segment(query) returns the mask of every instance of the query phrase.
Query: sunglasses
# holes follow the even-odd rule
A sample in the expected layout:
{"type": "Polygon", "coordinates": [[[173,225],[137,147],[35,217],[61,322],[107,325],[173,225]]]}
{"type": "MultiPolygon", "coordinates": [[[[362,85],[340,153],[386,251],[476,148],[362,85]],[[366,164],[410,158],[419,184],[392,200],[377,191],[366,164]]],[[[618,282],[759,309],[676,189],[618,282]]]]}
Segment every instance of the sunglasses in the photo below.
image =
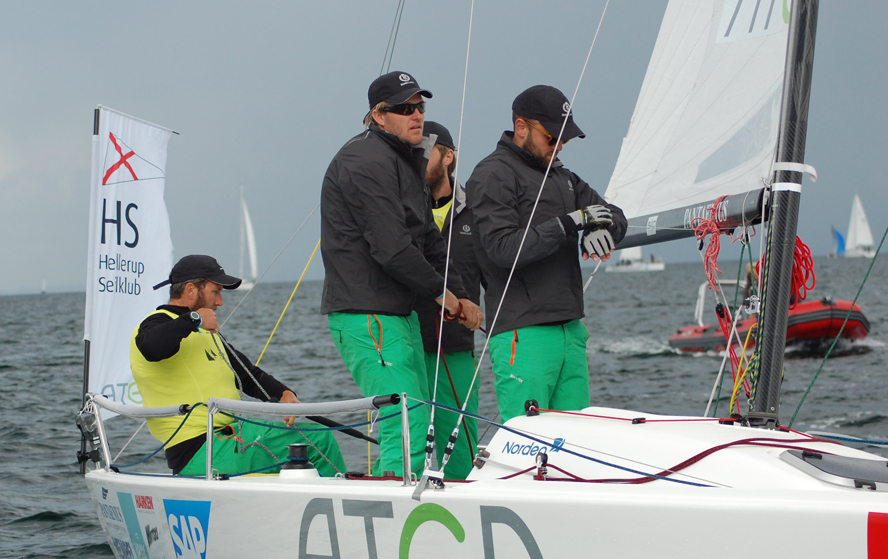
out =
{"type": "Polygon", "coordinates": [[[411,115],[418,110],[420,114],[424,114],[425,110],[425,102],[422,101],[418,103],[407,103],[395,105],[380,109],[381,112],[387,112],[407,116],[411,115]]]}
{"type": "MultiPolygon", "coordinates": [[[[530,121],[522,119],[526,124],[540,133],[545,136],[548,140],[548,146],[555,146],[558,140],[550,134],[543,129],[537,127],[533,125],[530,121]]],[[[566,145],[570,140],[562,141],[562,145],[566,145]]]]}

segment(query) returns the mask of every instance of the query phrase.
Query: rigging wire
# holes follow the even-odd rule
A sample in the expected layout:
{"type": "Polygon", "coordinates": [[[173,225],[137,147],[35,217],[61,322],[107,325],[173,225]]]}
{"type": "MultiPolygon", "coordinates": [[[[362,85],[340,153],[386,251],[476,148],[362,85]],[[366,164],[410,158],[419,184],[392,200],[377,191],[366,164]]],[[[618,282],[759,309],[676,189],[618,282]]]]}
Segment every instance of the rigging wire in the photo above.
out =
{"type": "MultiPolygon", "coordinates": [[[[503,290],[503,295],[499,302],[493,318],[490,324],[482,351],[476,369],[469,387],[470,394],[479,375],[483,358],[487,351],[492,334],[517,265],[523,246],[532,224],[534,216],[550,170],[555,158],[553,153],[548,165],[536,199],[530,215],[503,290]]],[[[556,145],[560,142],[566,126],[567,120],[570,115],[592,53],[596,41],[609,5],[610,0],[607,0],[594,34],[590,47],[574,92],[570,100],[570,106],[571,110],[566,113],[557,137],[556,145]]],[[[465,399],[463,407],[469,401],[465,399]]]]}
{"type": "Polygon", "coordinates": [[[272,261],[266,268],[256,281],[254,287],[249,290],[219,326],[220,330],[235,313],[244,301],[252,292],[256,285],[258,285],[266,274],[277,261],[307,223],[308,221],[320,207],[320,201],[302,223],[296,231],[278,253],[272,261]]]}
{"type": "Polygon", "coordinates": [[[257,367],[263,356],[278,328],[285,314],[311,263],[320,245],[320,238],[303,270],[301,275],[277,321],[265,345],[256,362],[257,367]]]}
{"type": "Polygon", "coordinates": [[[872,259],[865,275],[842,324],[836,336],[823,359],[817,371],[801,399],[789,423],[790,428],[793,425],[800,410],[812,388],[819,376],[830,354],[836,346],[863,289],[877,259],[879,253],[888,235],[888,227],[886,229],[872,259]]]}
{"type": "Polygon", "coordinates": [[[405,3],[405,0],[399,0],[399,3],[396,12],[382,64],[380,70],[380,76],[389,71],[390,68],[401,20],[405,3]]]}
{"type": "MultiPolygon", "coordinates": [[[[464,112],[466,97],[468,68],[473,24],[474,6],[474,0],[471,0],[469,23],[460,111],[460,115],[457,133],[456,153],[458,154],[462,135],[464,112]]],[[[453,202],[449,215],[450,220],[446,245],[445,269],[444,278],[444,292],[442,296],[442,308],[447,289],[450,267],[453,227],[457,206],[453,202]]],[[[446,313],[441,312],[438,327],[438,332],[436,362],[432,396],[432,401],[437,401],[437,391],[440,366],[443,355],[442,347],[443,331],[446,313]]],[[[427,447],[426,466],[430,468],[431,454],[434,449],[434,431],[435,407],[431,409],[429,433],[432,437],[431,441],[431,448],[427,447]]],[[[462,407],[464,410],[471,396],[474,383],[474,377],[462,407]]],[[[456,189],[461,188],[454,179],[452,198],[455,202],[457,195],[456,189]]],[[[450,453],[446,452],[441,465],[439,465],[442,472],[445,464],[449,461],[450,453]]],[[[453,177],[458,177],[460,157],[457,156],[453,177]]],[[[463,416],[459,416],[453,434],[458,438],[459,421],[463,416]]],[[[480,368],[480,358],[476,367],[480,368]]]]}

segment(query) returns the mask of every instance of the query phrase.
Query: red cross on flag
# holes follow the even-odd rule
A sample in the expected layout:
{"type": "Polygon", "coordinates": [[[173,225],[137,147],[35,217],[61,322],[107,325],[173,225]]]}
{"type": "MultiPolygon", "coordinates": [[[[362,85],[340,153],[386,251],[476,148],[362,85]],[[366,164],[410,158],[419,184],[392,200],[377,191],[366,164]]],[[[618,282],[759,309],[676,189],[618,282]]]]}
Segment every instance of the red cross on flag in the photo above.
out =
{"type": "Polygon", "coordinates": [[[131,334],[145,316],[168,300],[168,290],[153,291],[152,286],[167,278],[171,268],[173,252],[168,215],[164,200],[167,147],[172,131],[102,106],[96,109],[96,126],[94,130],[89,227],[89,243],[86,316],[84,338],[89,345],[87,368],[88,391],[104,395],[118,403],[140,405],[142,401],[130,371],[129,352],[131,334]]]}

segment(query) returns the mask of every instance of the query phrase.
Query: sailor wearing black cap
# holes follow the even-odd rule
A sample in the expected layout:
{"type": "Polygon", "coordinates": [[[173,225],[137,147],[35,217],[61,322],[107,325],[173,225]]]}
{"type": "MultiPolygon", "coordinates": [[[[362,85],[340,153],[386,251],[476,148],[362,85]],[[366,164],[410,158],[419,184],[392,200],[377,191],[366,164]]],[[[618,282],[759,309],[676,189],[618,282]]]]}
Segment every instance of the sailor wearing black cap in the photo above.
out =
{"type": "MultiPolygon", "coordinates": [[[[412,310],[416,297],[436,301],[468,328],[475,330],[482,321],[480,309],[467,298],[458,273],[450,273],[446,292],[444,282],[446,246],[433,220],[425,178],[428,153],[422,134],[426,99],[433,95],[419,86],[414,77],[405,72],[392,72],[376,78],[367,91],[370,110],[364,122],[369,128],[346,143],[330,163],[323,181],[321,197],[321,249],[326,272],[320,312],[327,314],[334,342],[361,391],[367,396],[405,392],[412,398],[429,399],[418,320],[412,310]]],[[[380,457],[373,472],[403,471],[399,421],[379,422],[380,457]]],[[[429,409],[423,406],[410,411],[411,469],[419,475],[423,470],[425,439],[429,423],[429,409]]],[[[386,407],[380,415],[398,412],[386,407]]]]}
{"type": "MultiPolygon", "coordinates": [[[[157,308],[133,332],[130,347],[131,368],[145,407],[157,407],[204,403],[211,397],[241,399],[241,392],[261,400],[299,403],[295,392],[255,365],[242,353],[233,348],[221,336],[215,310],[223,304],[222,289],[236,289],[241,283],[241,279],[228,275],[215,258],[204,255],[190,255],[180,259],[170,272],[168,279],[156,285],[156,289],[170,284],[170,303],[157,308]]],[[[310,441],[309,458],[322,475],[331,476],[346,469],[338,444],[329,431],[292,431],[264,422],[237,422],[226,414],[214,414],[214,423],[217,439],[213,446],[213,467],[221,474],[239,474],[278,464],[285,458],[288,444],[310,441]],[[243,443],[261,440],[261,445],[243,443]]],[[[166,444],[165,451],[168,464],[175,474],[205,476],[206,456],[207,408],[196,407],[183,423],[180,417],[147,419],[148,427],[153,436],[166,444]]],[[[294,417],[287,417],[284,422],[289,426],[315,429],[313,424],[294,424],[294,417]]],[[[262,471],[269,474],[278,471],[279,466],[262,471]]]]}
{"type": "Polygon", "coordinates": [[[586,344],[588,332],[580,320],[584,315],[582,281],[579,263],[579,232],[583,232],[583,259],[607,260],[615,245],[625,235],[626,223],[622,210],[606,201],[577,175],[567,170],[557,158],[565,143],[585,136],[575,123],[569,101],[557,88],[538,84],[517,95],[512,105],[514,132],[504,132],[494,152],[476,166],[467,184],[467,202],[476,224],[476,251],[486,281],[485,304],[488,311],[488,329],[498,405],[503,422],[524,412],[524,402],[534,398],[542,408],[569,410],[587,407],[590,401],[586,344]],[[506,293],[496,323],[491,330],[492,312],[506,293]],[[518,261],[507,292],[506,282],[517,256],[518,261]],[[539,202],[531,222],[531,214],[539,194],[539,202]]]}
{"type": "MultiPolygon", "coordinates": [[[[454,176],[456,165],[456,147],[449,131],[438,123],[426,120],[423,133],[434,145],[427,167],[426,181],[430,191],[433,215],[444,239],[450,243],[450,254],[454,270],[458,271],[470,300],[477,304],[480,300],[480,271],[472,244],[474,224],[465,203],[465,192],[454,176]]],[[[449,407],[460,408],[468,396],[466,411],[477,414],[480,382],[472,383],[476,367],[474,332],[452,322],[445,322],[441,336],[441,359],[437,359],[440,321],[438,310],[440,306],[430,300],[418,300],[415,307],[419,319],[431,394],[437,394],[436,401],[449,407]],[[437,374],[437,392],[434,383],[437,374]],[[467,394],[472,385],[472,394],[467,394]]],[[[450,435],[461,417],[460,433],[444,472],[446,479],[465,479],[472,469],[477,440],[477,420],[439,408],[435,412],[435,431],[437,458],[440,465],[450,435]]]]}

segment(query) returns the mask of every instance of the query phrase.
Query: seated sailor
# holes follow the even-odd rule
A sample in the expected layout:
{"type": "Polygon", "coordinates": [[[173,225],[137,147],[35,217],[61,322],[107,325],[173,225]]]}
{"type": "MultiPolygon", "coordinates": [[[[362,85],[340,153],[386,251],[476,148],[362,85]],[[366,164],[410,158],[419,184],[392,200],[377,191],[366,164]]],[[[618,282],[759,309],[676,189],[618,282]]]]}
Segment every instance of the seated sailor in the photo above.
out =
{"type": "MultiPolygon", "coordinates": [[[[211,398],[239,399],[245,394],[264,401],[299,403],[294,391],[255,365],[241,352],[230,346],[220,334],[215,311],[222,303],[222,289],[237,289],[242,280],[226,274],[215,258],[203,255],[191,255],[183,258],[173,267],[168,279],[153,288],[170,284],[170,301],[145,318],[133,333],[130,346],[130,358],[133,374],[146,408],[206,402],[211,398]]],[[[258,421],[243,422],[219,412],[214,417],[213,469],[225,475],[257,471],[272,473],[279,471],[279,464],[287,460],[287,444],[303,443],[308,445],[309,458],[322,476],[331,476],[347,470],[338,445],[330,431],[300,431],[283,427],[316,428],[315,424],[296,424],[293,417],[284,417],[284,424],[258,421]]],[[[167,461],[174,474],[204,476],[206,471],[206,439],[208,411],[204,405],[194,409],[183,424],[182,417],[151,418],[146,421],[153,436],[164,443],[167,461]]]]}

